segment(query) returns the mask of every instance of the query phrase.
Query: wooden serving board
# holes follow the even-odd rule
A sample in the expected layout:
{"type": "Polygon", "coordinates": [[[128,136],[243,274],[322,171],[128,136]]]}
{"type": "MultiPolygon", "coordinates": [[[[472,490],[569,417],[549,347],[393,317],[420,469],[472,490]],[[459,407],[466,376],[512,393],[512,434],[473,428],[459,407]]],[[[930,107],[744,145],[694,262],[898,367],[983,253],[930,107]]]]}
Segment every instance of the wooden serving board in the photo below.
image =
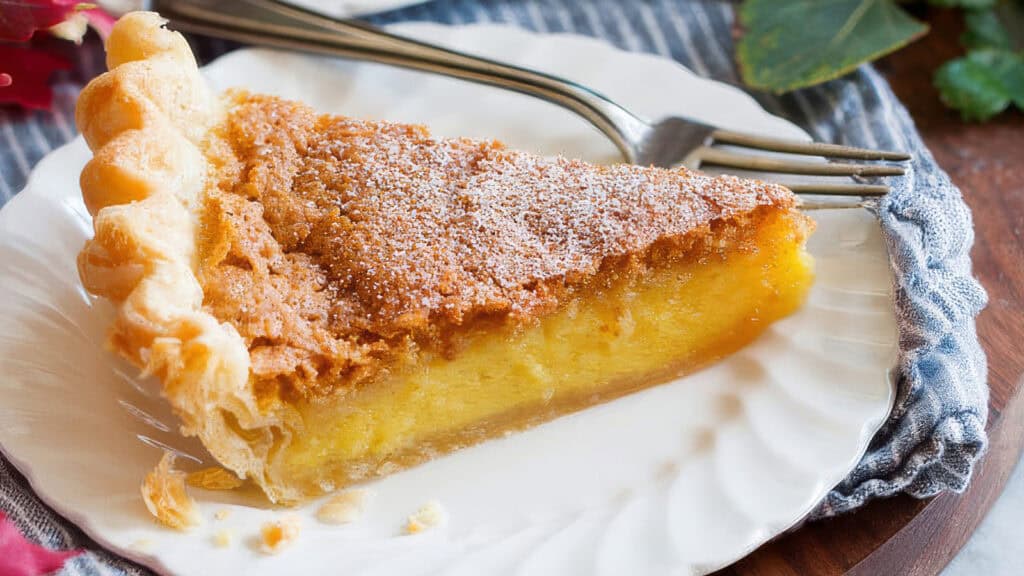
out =
{"type": "Polygon", "coordinates": [[[974,215],[976,239],[972,254],[975,273],[989,293],[990,303],[978,320],[979,336],[988,356],[991,394],[989,423],[990,448],[964,495],[943,494],[925,502],[904,496],[873,502],[855,513],[810,524],[768,544],[735,565],[716,573],[720,576],[749,575],[930,575],[939,573],[965,543],[1002,490],[1024,447],[1024,222],[1024,113],[1009,111],[987,124],[968,124],[943,107],[932,84],[932,73],[941,63],[962,53],[957,41],[961,30],[960,18],[954,11],[933,9],[925,13],[933,28],[925,38],[884,60],[878,65],[911,113],[930,150],[960,188],[974,215]]]}

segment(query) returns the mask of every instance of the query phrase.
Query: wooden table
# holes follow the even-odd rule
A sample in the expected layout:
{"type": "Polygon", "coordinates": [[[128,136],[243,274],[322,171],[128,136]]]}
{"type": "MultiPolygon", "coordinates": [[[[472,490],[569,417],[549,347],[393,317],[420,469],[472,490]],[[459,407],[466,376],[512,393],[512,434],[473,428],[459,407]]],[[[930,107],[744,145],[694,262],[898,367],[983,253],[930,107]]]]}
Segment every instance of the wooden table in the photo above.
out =
{"type": "Polygon", "coordinates": [[[933,71],[944,61],[959,54],[960,18],[952,11],[933,9],[924,14],[933,26],[930,35],[878,64],[910,111],[931,151],[962,191],[975,216],[976,242],[972,253],[975,273],[989,293],[990,303],[978,320],[978,333],[988,356],[991,394],[989,423],[990,448],[964,495],[945,494],[924,502],[905,496],[875,502],[852,514],[811,524],[766,545],[747,558],[717,574],[766,576],[836,574],[867,575],[929,575],[938,573],[956,555],[1001,492],[1024,447],[1024,215],[1024,114],[1011,111],[984,125],[966,124],[941,105],[931,81],[933,71]]]}

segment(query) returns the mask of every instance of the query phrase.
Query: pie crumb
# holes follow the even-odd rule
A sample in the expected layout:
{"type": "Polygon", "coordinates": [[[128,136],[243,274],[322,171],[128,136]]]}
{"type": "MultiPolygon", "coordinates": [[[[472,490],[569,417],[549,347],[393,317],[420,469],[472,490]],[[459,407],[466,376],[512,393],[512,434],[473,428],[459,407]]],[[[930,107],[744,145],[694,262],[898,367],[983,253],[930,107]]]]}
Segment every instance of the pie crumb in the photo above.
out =
{"type": "Polygon", "coordinates": [[[321,523],[333,525],[345,524],[354,522],[362,515],[367,499],[370,494],[368,490],[362,489],[353,489],[336,494],[326,501],[317,511],[317,518],[321,523]]]}
{"type": "Polygon", "coordinates": [[[225,508],[219,510],[214,513],[214,519],[220,521],[224,520],[229,517],[231,513],[230,509],[225,508]]]}
{"type": "Polygon", "coordinates": [[[201,518],[197,505],[187,492],[185,480],[186,474],[173,468],[175,457],[174,453],[166,451],[155,469],[146,476],[141,488],[143,499],[147,508],[160,523],[178,530],[186,530],[201,523],[201,518]]]}
{"type": "Polygon", "coordinates": [[[195,487],[210,490],[232,490],[241,487],[243,482],[237,475],[221,467],[214,466],[189,473],[186,480],[189,485],[195,487]]]}
{"type": "Polygon", "coordinates": [[[216,532],[213,537],[213,542],[216,547],[221,548],[227,548],[231,546],[233,539],[233,532],[229,529],[223,529],[216,532]]]}
{"type": "Polygon", "coordinates": [[[446,519],[446,512],[439,502],[435,500],[431,500],[425,504],[416,512],[408,517],[405,529],[405,534],[417,534],[438,526],[444,523],[446,519]]]}
{"type": "Polygon", "coordinates": [[[154,543],[151,539],[146,538],[142,538],[134,541],[128,546],[133,550],[141,552],[145,552],[149,551],[152,547],[154,543]]]}
{"type": "Polygon", "coordinates": [[[295,541],[298,537],[301,527],[301,521],[298,516],[291,515],[275,521],[265,523],[261,528],[261,544],[260,548],[263,553],[271,555],[277,554],[295,541]]]}

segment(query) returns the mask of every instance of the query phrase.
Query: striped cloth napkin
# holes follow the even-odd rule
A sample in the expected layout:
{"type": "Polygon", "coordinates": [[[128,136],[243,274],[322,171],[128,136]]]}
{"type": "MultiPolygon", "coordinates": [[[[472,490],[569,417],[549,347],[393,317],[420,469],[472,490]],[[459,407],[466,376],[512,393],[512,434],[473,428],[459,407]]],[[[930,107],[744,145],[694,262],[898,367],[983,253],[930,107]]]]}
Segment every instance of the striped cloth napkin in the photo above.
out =
{"type": "MultiPolygon", "coordinates": [[[[975,334],[975,317],[987,302],[985,293],[970,273],[969,250],[974,240],[971,216],[959,193],[922,143],[908,115],[885,81],[869,65],[839,80],[781,97],[758,95],[766,110],[794,121],[819,140],[873,148],[904,149],[914,154],[907,176],[894,180],[894,192],[873,207],[885,233],[895,280],[896,307],[900,330],[899,391],[892,415],[852,474],[830,493],[814,515],[829,516],[857,508],[870,499],[904,492],[923,498],[945,490],[961,491],[967,486],[974,464],[985,449],[987,408],[986,359],[975,334]]],[[[446,23],[504,22],[542,32],[570,32],[599,37],[624,49],[658,54],[678,61],[700,75],[738,84],[731,48],[732,4],[718,1],[636,0],[438,0],[370,18],[376,25],[421,19],[446,23]]],[[[0,107],[0,204],[22,188],[32,166],[47,152],[73,138],[73,104],[85,81],[102,71],[103,56],[96,42],[77,51],[77,68],[61,77],[52,112],[25,113],[0,107]]],[[[105,551],[39,501],[10,464],[0,456],[0,507],[31,538],[53,548],[84,547],[89,551],[66,564],[64,574],[149,574],[148,570],[105,551]]],[[[198,56],[205,62],[231,48],[219,40],[194,39],[198,56]]]]}

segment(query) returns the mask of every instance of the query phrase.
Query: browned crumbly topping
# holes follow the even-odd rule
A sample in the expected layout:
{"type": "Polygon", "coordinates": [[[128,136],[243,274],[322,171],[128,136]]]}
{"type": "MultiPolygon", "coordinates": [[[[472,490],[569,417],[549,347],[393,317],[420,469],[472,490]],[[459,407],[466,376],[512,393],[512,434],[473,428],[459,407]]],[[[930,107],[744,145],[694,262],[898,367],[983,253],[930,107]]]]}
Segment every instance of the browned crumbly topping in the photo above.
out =
{"type": "Polygon", "coordinates": [[[347,388],[387,370],[395,358],[421,350],[447,352],[446,336],[480,323],[518,325],[551,311],[605,270],[614,277],[625,260],[649,258],[651,252],[673,253],[705,238],[713,222],[739,217],[759,207],[792,208],[795,196],[781,186],[730,177],[713,177],[682,169],[674,171],[625,165],[597,166],[562,158],[545,158],[509,150],[497,142],[464,139],[434,140],[424,127],[314,114],[307,106],[270,97],[235,94],[232,112],[208,147],[208,155],[217,165],[217,186],[208,194],[201,271],[206,307],[218,318],[232,322],[249,344],[257,390],[269,398],[284,393],[308,398],[347,388]]]}

